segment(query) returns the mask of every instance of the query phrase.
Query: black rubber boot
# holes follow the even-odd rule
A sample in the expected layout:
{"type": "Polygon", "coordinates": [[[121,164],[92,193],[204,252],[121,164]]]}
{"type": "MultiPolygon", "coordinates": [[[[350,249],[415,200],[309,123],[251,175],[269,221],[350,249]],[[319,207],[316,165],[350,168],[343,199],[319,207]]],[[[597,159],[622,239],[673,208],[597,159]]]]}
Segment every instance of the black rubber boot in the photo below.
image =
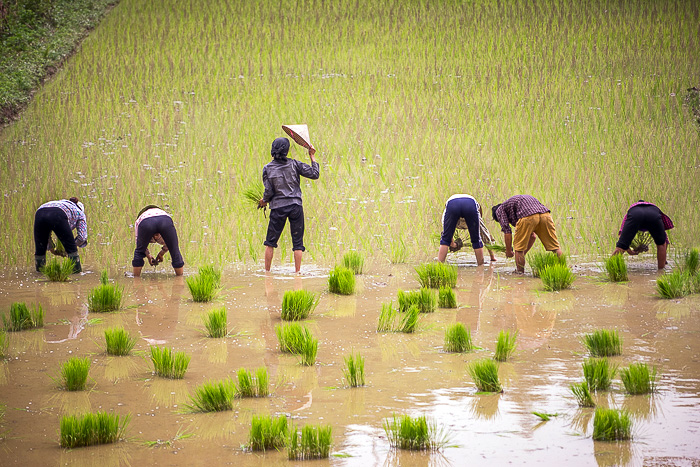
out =
{"type": "Polygon", "coordinates": [[[80,258],[78,254],[74,253],[75,254],[68,254],[68,258],[74,261],[74,265],[73,274],[82,272],[82,270],[80,258]]]}
{"type": "Polygon", "coordinates": [[[39,256],[35,255],[35,261],[36,271],[41,273],[40,269],[45,266],[46,262],[46,255],[39,256]]]}

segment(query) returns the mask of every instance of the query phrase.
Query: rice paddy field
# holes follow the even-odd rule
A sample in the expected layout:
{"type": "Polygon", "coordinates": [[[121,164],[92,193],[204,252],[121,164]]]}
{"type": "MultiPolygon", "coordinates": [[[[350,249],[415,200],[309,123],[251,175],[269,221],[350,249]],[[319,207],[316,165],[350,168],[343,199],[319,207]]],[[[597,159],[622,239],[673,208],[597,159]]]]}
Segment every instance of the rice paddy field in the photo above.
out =
{"type": "MultiPolygon", "coordinates": [[[[629,282],[603,283],[602,260],[613,250],[619,225],[629,205],[640,198],[657,203],[672,219],[670,263],[697,243],[700,166],[700,131],[686,102],[687,89],[700,84],[700,4],[692,1],[497,2],[493,1],[164,1],[122,0],[84,41],[62,70],[40,89],[19,120],[0,130],[0,266],[0,314],[7,314],[15,301],[43,307],[43,327],[4,334],[5,358],[0,363],[0,448],[6,465],[66,464],[83,465],[201,464],[280,465],[289,463],[285,450],[247,451],[252,417],[287,415],[295,425],[331,425],[333,442],[330,459],[314,462],[337,465],[500,465],[507,463],[561,465],[697,465],[700,461],[700,296],[663,301],[655,292],[655,249],[628,261],[629,282]],[[486,209],[514,194],[532,194],[549,207],[575,279],[571,289],[547,293],[537,277],[513,275],[514,261],[503,258],[477,268],[471,252],[447,255],[457,267],[456,307],[421,314],[415,333],[376,332],[382,304],[397,300],[397,293],[421,288],[415,266],[435,260],[444,201],[453,193],[471,193],[486,209]],[[270,275],[261,270],[267,220],[242,194],[257,182],[283,124],[307,123],[322,173],[317,181],[302,180],[306,226],[303,274],[293,275],[290,234],[283,233],[270,275]],[[582,363],[590,356],[581,339],[598,329],[617,330],[622,340],[622,355],[608,358],[618,368],[645,362],[659,371],[654,394],[627,395],[617,374],[610,389],[592,393],[598,407],[625,410],[633,421],[630,441],[593,441],[593,408],[580,408],[569,386],[584,380],[582,363]],[[211,263],[223,271],[219,296],[211,303],[194,303],[183,277],[173,277],[168,261],[135,280],[130,274],[136,213],[146,204],[157,204],[172,212],[189,276],[211,263]],[[90,245],[80,251],[83,271],[66,283],[51,283],[34,271],[32,226],[35,209],[45,201],[78,196],[86,206],[90,245]],[[303,323],[319,342],[314,365],[300,365],[299,357],[280,351],[276,334],[284,291],[303,289],[315,293],[319,302],[303,323]],[[265,366],[270,376],[270,396],[235,399],[232,410],[210,413],[186,411],[197,386],[265,366]],[[67,450],[59,446],[61,417],[101,411],[130,417],[121,442],[67,450]],[[415,452],[394,448],[383,428],[386,419],[426,416],[444,436],[440,449],[415,452]],[[497,367],[503,393],[479,393],[467,369],[471,362],[492,357],[500,331],[517,333],[516,351],[497,367]],[[364,268],[350,296],[329,293],[328,274],[349,250],[364,255],[364,268]],[[123,291],[123,305],[117,312],[88,313],[88,298],[103,269],[123,291]],[[149,346],[167,347],[192,356],[183,379],[168,379],[154,375],[149,346]],[[91,359],[86,391],[63,390],[60,367],[72,357],[91,359]],[[129,356],[107,356],[103,331],[121,326],[138,340],[129,356]],[[470,330],[475,352],[445,353],[444,330],[459,322],[470,330]],[[208,338],[202,316],[223,305],[228,313],[228,332],[224,338],[208,338]],[[344,381],[345,359],[352,354],[364,357],[366,386],[349,388],[344,381]]],[[[294,144],[289,156],[308,162],[306,152],[294,144]]],[[[498,225],[487,218],[487,225],[498,238],[498,225]]]]}

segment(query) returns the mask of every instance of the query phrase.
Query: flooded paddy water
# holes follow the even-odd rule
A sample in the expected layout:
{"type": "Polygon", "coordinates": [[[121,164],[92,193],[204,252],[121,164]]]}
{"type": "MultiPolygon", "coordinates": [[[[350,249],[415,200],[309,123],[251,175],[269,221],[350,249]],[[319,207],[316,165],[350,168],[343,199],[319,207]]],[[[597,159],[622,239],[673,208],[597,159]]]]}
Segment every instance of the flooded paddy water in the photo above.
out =
{"type": "Polygon", "coordinates": [[[355,295],[338,296],[327,293],[327,270],[304,264],[302,276],[292,275],[291,268],[279,267],[267,276],[254,266],[224,269],[224,291],[214,303],[194,304],[183,279],[149,271],[140,280],[121,276],[116,281],[125,286],[127,308],[112,314],[87,313],[87,293],[100,281],[97,272],[87,271],[65,284],[45,282],[32,272],[7,275],[0,279],[0,310],[5,314],[13,302],[41,303],[46,313],[44,329],[9,333],[9,358],[0,364],[0,393],[5,412],[0,424],[3,465],[93,465],[194,464],[279,465],[288,463],[285,452],[250,453],[244,450],[253,414],[288,414],[297,425],[327,423],[333,427],[333,456],[318,465],[494,465],[513,464],[586,465],[697,465],[700,458],[700,339],[700,297],[693,296],[680,300],[661,300],[654,295],[652,263],[634,265],[628,284],[601,283],[594,267],[578,267],[574,289],[555,293],[543,292],[539,279],[511,274],[512,261],[480,267],[460,263],[456,293],[459,308],[422,315],[418,333],[376,333],[377,319],[383,302],[396,301],[397,289],[410,290],[419,287],[412,265],[371,266],[359,278],[355,295]],[[633,417],[633,440],[615,443],[592,441],[593,409],[579,409],[568,386],[583,379],[581,363],[587,356],[580,336],[600,328],[618,329],[623,339],[623,355],[611,359],[622,367],[634,362],[648,362],[660,369],[659,392],[651,396],[625,396],[617,376],[612,390],[596,394],[597,405],[628,409],[633,417]],[[306,323],[320,342],[315,366],[302,367],[295,356],[280,353],[274,328],[280,321],[280,307],[284,291],[301,288],[319,293],[321,302],[306,323]],[[233,376],[241,366],[250,369],[267,366],[272,386],[270,398],[238,399],[232,412],[186,414],[184,407],[197,384],[233,376]],[[132,415],[124,440],[116,444],[68,450],[58,447],[60,416],[99,410],[132,415]],[[449,438],[448,446],[436,453],[398,451],[390,447],[381,423],[393,414],[427,415],[449,438]],[[518,347],[514,357],[499,366],[499,375],[505,391],[501,394],[478,394],[466,368],[473,359],[492,356],[499,330],[518,330],[518,347]],[[145,352],[150,344],[164,344],[193,356],[183,381],[155,377],[145,352]],[[73,355],[91,357],[89,390],[71,393],[58,388],[60,365],[73,355]],[[118,324],[140,338],[131,357],[112,357],[104,354],[104,329],[118,324]],[[445,326],[460,321],[471,329],[473,341],[483,349],[462,355],[442,352],[445,326]],[[231,336],[220,340],[204,337],[201,315],[221,304],[227,307],[231,336]],[[353,350],[365,357],[366,387],[346,388],[343,376],[344,358],[353,350]],[[558,414],[545,423],[531,412],[558,414]]]}

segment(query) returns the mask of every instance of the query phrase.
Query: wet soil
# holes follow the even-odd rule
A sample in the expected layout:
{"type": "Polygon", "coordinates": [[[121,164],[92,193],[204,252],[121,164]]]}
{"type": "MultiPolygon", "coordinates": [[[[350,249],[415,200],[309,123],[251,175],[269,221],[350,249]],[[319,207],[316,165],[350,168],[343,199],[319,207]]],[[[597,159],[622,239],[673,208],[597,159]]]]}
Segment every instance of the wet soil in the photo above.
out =
{"type": "Polygon", "coordinates": [[[700,451],[700,297],[661,301],[654,294],[652,264],[639,266],[626,284],[601,283],[593,267],[579,267],[574,289],[556,293],[543,292],[539,279],[511,274],[512,265],[501,264],[479,268],[461,263],[457,288],[458,308],[422,315],[419,332],[412,335],[375,332],[382,303],[396,299],[397,290],[419,287],[412,265],[371,267],[358,278],[358,289],[353,297],[328,294],[326,270],[305,264],[303,276],[295,276],[284,267],[267,276],[256,269],[236,268],[224,271],[224,291],[214,304],[194,304],[182,279],[149,271],[140,279],[119,277],[126,290],[126,310],[108,314],[87,314],[87,293],[100,281],[98,272],[84,273],[68,284],[47,283],[32,272],[0,278],[0,312],[6,313],[13,301],[42,304],[47,315],[44,329],[9,334],[9,358],[0,364],[0,402],[7,408],[0,422],[2,465],[153,465],[275,465],[288,463],[285,452],[251,453],[244,451],[253,414],[288,414],[298,425],[323,423],[333,426],[333,457],[317,465],[531,465],[698,465],[700,451]],[[627,409],[634,415],[633,441],[614,443],[594,442],[591,437],[593,409],[579,409],[568,386],[583,379],[581,363],[587,356],[579,338],[598,328],[618,328],[623,338],[623,355],[612,359],[621,366],[645,361],[660,368],[659,392],[652,396],[626,396],[617,377],[612,390],[595,395],[598,405],[627,409]],[[199,383],[231,376],[241,367],[254,368],[267,365],[274,387],[270,398],[238,400],[234,411],[210,414],[182,413],[189,395],[199,383]],[[275,331],[284,290],[304,288],[321,294],[320,304],[306,323],[320,342],[316,366],[302,368],[295,357],[279,352],[275,331]],[[67,450],[58,447],[59,417],[91,410],[132,414],[126,440],[110,445],[67,450]],[[449,437],[449,446],[437,453],[411,453],[390,449],[381,422],[393,414],[428,415],[449,437]],[[503,394],[478,394],[465,368],[470,360],[491,356],[499,330],[517,330],[519,334],[516,356],[499,367],[503,394]],[[145,352],[150,344],[164,344],[193,355],[184,380],[155,378],[145,352]],[[74,356],[91,356],[90,390],[72,393],[61,390],[56,382],[62,361],[74,356]],[[140,339],[132,357],[109,357],[104,352],[104,328],[120,324],[140,339]],[[442,352],[445,326],[459,321],[471,328],[475,344],[484,349],[467,355],[442,352]],[[232,335],[224,339],[204,338],[201,315],[221,304],[227,307],[232,335]],[[350,389],[343,382],[343,360],[352,350],[364,355],[367,387],[350,389]],[[559,414],[543,423],[533,411],[559,414]]]}

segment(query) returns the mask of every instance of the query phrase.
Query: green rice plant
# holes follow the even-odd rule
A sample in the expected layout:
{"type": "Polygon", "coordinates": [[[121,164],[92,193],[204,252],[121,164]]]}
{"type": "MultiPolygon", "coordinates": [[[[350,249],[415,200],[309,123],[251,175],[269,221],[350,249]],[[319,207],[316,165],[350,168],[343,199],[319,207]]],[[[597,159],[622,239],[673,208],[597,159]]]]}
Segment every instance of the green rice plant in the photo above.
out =
{"type": "Polygon", "coordinates": [[[316,426],[312,425],[306,425],[299,431],[295,425],[289,431],[287,442],[288,458],[292,460],[324,459],[329,457],[332,441],[332,427],[329,425],[320,425],[316,426]]]}
{"type": "Polygon", "coordinates": [[[212,266],[205,266],[199,268],[198,274],[187,278],[186,283],[195,302],[208,302],[212,300],[217,296],[221,289],[221,273],[212,266]]]}
{"type": "Polygon", "coordinates": [[[607,275],[607,279],[612,282],[623,282],[628,280],[627,265],[623,255],[619,254],[608,257],[604,261],[604,267],[607,275]]]}
{"type": "Polygon", "coordinates": [[[539,270],[539,274],[544,286],[545,290],[552,291],[557,291],[569,288],[574,280],[574,276],[570,269],[567,265],[557,264],[552,265],[547,265],[540,269],[539,270]]]}
{"type": "Polygon", "coordinates": [[[400,311],[393,309],[393,302],[382,304],[382,309],[380,313],[378,321],[377,332],[393,332],[395,327],[395,322],[398,315],[400,311]]]}
{"type": "Polygon", "coordinates": [[[675,269],[669,274],[665,274],[659,277],[656,281],[656,289],[658,294],[663,298],[670,299],[683,297],[687,295],[691,292],[693,281],[691,276],[687,272],[680,269],[675,269]]]}
{"type": "Polygon", "coordinates": [[[174,352],[171,348],[164,347],[150,346],[150,357],[153,364],[156,375],[166,378],[177,379],[182,379],[186,373],[191,357],[183,352],[174,352]]]}
{"type": "Polygon", "coordinates": [[[474,347],[472,343],[470,329],[468,329],[461,323],[457,323],[448,327],[445,332],[444,345],[443,349],[447,352],[459,353],[472,351],[474,347]]]}
{"type": "Polygon", "coordinates": [[[66,253],[64,245],[62,243],[56,236],[55,240],[52,234],[49,240],[49,248],[53,243],[53,253],[58,256],[65,257],[66,257],[67,253],[66,253]]]}
{"type": "Polygon", "coordinates": [[[342,295],[350,295],[354,293],[355,287],[355,275],[352,270],[342,266],[337,266],[332,270],[330,271],[328,281],[330,292],[342,295]]]}
{"type": "Polygon", "coordinates": [[[653,240],[649,232],[638,231],[636,235],[630,244],[630,249],[638,253],[645,252],[649,250],[649,246],[653,240]]]}
{"type": "Polygon", "coordinates": [[[203,316],[203,322],[209,337],[214,338],[219,338],[226,337],[228,333],[227,324],[227,313],[226,308],[222,306],[222,307],[211,310],[203,316]]]}
{"type": "Polygon", "coordinates": [[[438,307],[443,308],[457,308],[456,295],[451,287],[440,287],[438,294],[438,307]]]}
{"type": "Polygon", "coordinates": [[[538,417],[543,421],[548,421],[553,417],[555,417],[559,415],[557,413],[553,414],[542,412],[533,411],[532,414],[538,417]]]}
{"type": "Polygon", "coordinates": [[[412,305],[417,305],[421,313],[427,313],[434,312],[436,308],[437,296],[435,291],[427,287],[423,287],[419,290],[405,292],[399,288],[398,295],[399,311],[403,313],[407,311],[412,305]]]}
{"type": "Polygon", "coordinates": [[[498,364],[493,359],[482,359],[471,362],[468,367],[468,372],[473,380],[479,391],[484,392],[503,392],[498,376],[498,364]]]}
{"type": "Polygon", "coordinates": [[[346,268],[350,269],[356,274],[362,274],[364,265],[364,258],[359,252],[355,251],[350,251],[345,253],[342,259],[342,265],[346,268]]]}
{"type": "Polygon", "coordinates": [[[587,382],[583,380],[583,382],[571,384],[570,389],[572,393],[575,397],[580,407],[595,407],[595,403],[592,396],[587,382]]]}
{"type": "Polygon", "coordinates": [[[429,422],[425,416],[419,416],[414,418],[408,415],[397,416],[395,413],[391,418],[385,419],[383,423],[383,427],[391,447],[407,450],[438,450],[445,446],[448,441],[445,435],[437,429],[437,427],[433,422],[429,422]]]}
{"type": "Polygon", "coordinates": [[[101,272],[100,279],[100,283],[104,285],[108,284],[109,282],[108,270],[102,270],[101,272]]]}
{"type": "Polygon", "coordinates": [[[319,301],[318,297],[312,292],[305,290],[296,290],[292,291],[285,291],[282,302],[281,319],[287,321],[296,321],[306,319],[315,308],[319,301]]]}
{"type": "Polygon", "coordinates": [[[518,335],[517,331],[513,331],[512,335],[510,331],[506,331],[500,330],[497,340],[495,353],[493,358],[497,361],[502,362],[507,360],[511,356],[514,351],[516,347],[517,335],[518,335]]]}
{"type": "Polygon", "coordinates": [[[301,364],[305,366],[312,366],[315,364],[318,348],[318,340],[314,338],[304,340],[300,354],[301,358],[301,364]]]}
{"type": "Polygon", "coordinates": [[[253,451],[264,451],[270,449],[279,449],[285,445],[286,437],[288,430],[288,424],[287,417],[283,415],[276,418],[269,416],[260,416],[254,415],[251,422],[251,428],[249,434],[249,443],[248,447],[253,451]]]}
{"type": "Polygon", "coordinates": [[[590,390],[595,391],[609,389],[617,370],[617,365],[611,365],[607,358],[591,358],[585,360],[582,365],[585,379],[590,390]]]}
{"type": "Polygon", "coordinates": [[[534,277],[540,277],[541,272],[544,268],[546,266],[560,265],[565,266],[567,265],[566,256],[564,255],[558,256],[557,254],[550,252],[536,252],[530,254],[528,257],[528,263],[530,266],[534,277]]]}
{"type": "Polygon", "coordinates": [[[345,364],[343,371],[344,376],[347,383],[350,387],[360,387],[365,385],[364,368],[364,358],[359,354],[351,354],[344,358],[345,364]]]}
{"type": "Polygon", "coordinates": [[[266,367],[259,367],[256,371],[255,381],[256,383],[256,392],[257,397],[267,397],[269,394],[269,380],[268,371],[266,367]]]}
{"type": "Polygon", "coordinates": [[[64,388],[69,391],[75,391],[84,390],[86,385],[88,375],[91,364],[90,359],[86,357],[85,358],[73,357],[64,363],[61,368],[61,375],[64,388]]]}
{"type": "Polygon", "coordinates": [[[505,253],[506,249],[505,245],[498,243],[494,243],[492,244],[484,244],[485,248],[488,250],[499,253],[505,253]]]}
{"type": "Polygon", "coordinates": [[[700,268],[700,253],[697,248],[693,248],[684,255],[682,264],[680,266],[681,270],[687,273],[692,276],[696,274],[700,268]]]}
{"type": "Polygon", "coordinates": [[[88,312],[111,312],[120,309],[123,301],[123,287],[118,286],[115,284],[109,284],[108,281],[102,281],[101,284],[92,289],[88,296],[88,312]]]}
{"type": "Polygon", "coordinates": [[[280,350],[283,352],[295,354],[301,354],[307,346],[306,342],[314,339],[308,328],[304,327],[297,323],[292,323],[285,325],[278,325],[274,328],[278,339],[280,350]]]}
{"type": "Polygon", "coordinates": [[[402,238],[397,241],[391,241],[390,245],[389,260],[393,264],[401,264],[406,263],[408,256],[408,249],[402,238]]]}
{"type": "Polygon", "coordinates": [[[584,335],[582,341],[585,346],[593,357],[605,357],[621,355],[622,351],[622,341],[617,330],[609,330],[604,329],[594,331],[593,333],[584,335]]]}
{"type": "Polygon", "coordinates": [[[110,355],[120,356],[124,356],[129,354],[137,342],[137,338],[132,338],[128,332],[122,327],[111,328],[105,329],[106,352],[110,355]]]}
{"type": "Polygon", "coordinates": [[[7,355],[7,351],[9,346],[9,343],[7,338],[7,334],[4,330],[0,330],[0,359],[4,359],[7,355]]]}
{"type": "Polygon", "coordinates": [[[16,302],[11,305],[10,310],[9,317],[3,314],[2,318],[5,331],[14,332],[30,329],[43,327],[44,321],[44,312],[41,305],[33,305],[31,311],[24,302],[16,302]]]}
{"type": "Polygon", "coordinates": [[[613,409],[597,408],[595,412],[593,423],[593,434],[592,436],[595,441],[614,441],[631,439],[632,421],[630,415],[627,411],[621,411],[613,409]]]}
{"type": "Polygon", "coordinates": [[[63,416],[60,423],[60,446],[70,449],[85,446],[113,443],[119,440],[124,434],[125,430],[129,423],[130,419],[130,414],[122,417],[116,414],[103,412],[98,412],[94,413],[88,413],[81,416],[63,416]]]}
{"type": "Polygon", "coordinates": [[[650,368],[648,364],[644,363],[636,363],[629,366],[630,367],[620,369],[620,376],[626,392],[633,395],[652,393],[656,391],[656,385],[657,371],[655,367],[650,368]]]}
{"type": "Polygon", "coordinates": [[[237,373],[238,381],[236,388],[236,394],[240,397],[246,398],[253,397],[266,397],[269,393],[269,379],[267,369],[266,367],[260,367],[254,373],[244,368],[240,368],[237,373]]]}
{"type": "Polygon", "coordinates": [[[229,378],[223,380],[214,382],[206,382],[196,387],[194,393],[190,398],[191,403],[186,405],[187,409],[194,412],[210,412],[232,410],[233,406],[233,402],[236,395],[236,385],[234,381],[229,378]]]}
{"type": "Polygon", "coordinates": [[[395,331],[405,333],[411,333],[415,332],[419,322],[420,316],[420,311],[417,305],[413,305],[405,312],[401,315],[401,319],[395,329],[395,331]]]}
{"type": "Polygon", "coordinates": [[[51,282],[67,282],[71,274],[73,274],[75,264],[73,260],[69,258],[65,258],[59,261],[57,258],[50,258],[43,267],[40,268],[40,272],[46,276],[51,282]]]}
{"type": "Polygon", "coordinates": [[[439,262],[431,263],[422,264],[415,268],[418,275],[418,279],[422,287],[438,289],[441,287],[447,287],[454,288],[456,285],[458,271],[456,266],[439,262]]]}
{"type": "Polygon", "coordinates": [[[253,183],[241,193],[242,197],[249,203],[247,204],[251,207],[257,208],[259,201],[263,199],[265,189],[263,183],[257,182],[253,183]]]}

